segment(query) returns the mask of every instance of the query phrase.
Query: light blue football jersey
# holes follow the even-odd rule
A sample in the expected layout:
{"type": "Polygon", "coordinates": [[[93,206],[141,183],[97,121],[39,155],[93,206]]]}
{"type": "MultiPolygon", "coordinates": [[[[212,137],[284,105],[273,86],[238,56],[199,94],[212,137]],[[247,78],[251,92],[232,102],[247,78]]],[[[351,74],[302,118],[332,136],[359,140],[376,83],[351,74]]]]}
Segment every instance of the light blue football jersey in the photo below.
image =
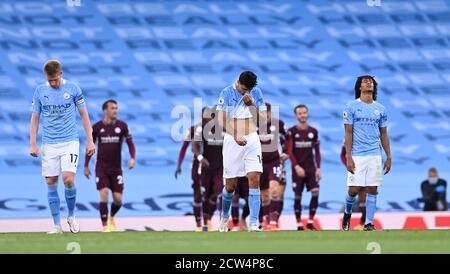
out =
{"type": "Polygon", "coordinates": [[[62,79],[61,86],[57,89],[53,89],[47,82],[36,87],[33,97],[32,104],[32,112],[40,113],[42,128],[42,144],[54,144],[80,140],[79,139],[78,132],[76,123],[77,109],[85,106],[85,100],[81,90],[75,83],[62,79]]]}
{"type": "Polygon", "coordinates": [[[353,132],[352,155],[355,156],[370,156],[381,155],[380,127],[381,128],[387,127],[387,118],[386,107],[375,101],[371,104],[364,103],[359,98],[346,104],[343,114],[343,118],[344,124],[349,124],[353,125],[353,132]]]}
{"type": "MultiPolygon", "coordinates": [[[[227,119],[243,119],[252,117],[249,107],[244,103],[243,98],[247,94],[241,94],[236,88],[234,84],[223,89],[220,94],[220,97],[217,104],[217,110],[227,112],[227,119]]],[[[253,97],[255,104],[256,108],[260,111],[266,111],[266,106],[263,99],[262,93],[260,88],[255,87],[248,93],[253,97]]]]}

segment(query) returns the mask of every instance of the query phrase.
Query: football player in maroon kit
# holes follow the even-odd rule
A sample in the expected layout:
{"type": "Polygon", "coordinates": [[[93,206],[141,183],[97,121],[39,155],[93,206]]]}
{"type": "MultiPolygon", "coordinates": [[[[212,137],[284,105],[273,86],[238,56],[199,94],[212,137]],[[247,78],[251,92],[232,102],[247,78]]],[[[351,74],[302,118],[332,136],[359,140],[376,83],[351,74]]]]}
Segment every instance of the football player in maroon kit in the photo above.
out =
{"type": "Polygon", "coordinates": [[[201,168],[201,182],[203,201],[202,206],[203,212],[203,220],[204,224],[203,231],[213,231],[211,220],[217,207],[217,201],[223,189],[223,162],[222,158],[223,136],[224,134],[218,123],[217,114],[215,110],[208,108],[203,113],[202,126],[197,127],[194,134],[193,149],[194,157],[200,162],[201,168]]]}
{"type": "Polygon", "coordinates": [[[302,211],[301,201],[302,193],[305,186],[311,194],[311,199],[309,207],[309,217],[307,227],[310,230],[316,230],[313,224],[314,217],[318,206],[319,186],[319,182],[321,178],[320,165],[321,160],[319,143],[320,144],[318,130],[308,125],[308,109],[306,105],[297,105],[293,110],[299,123],[288,130],[287,145],[287,150],[290,157],[292,168],[292,182],[295,195],[294,203],[294,207],[297,223],[297,230],[305,230],[301,221],[301,209],[302,211]]]}
{"type": "MultiPolygon", "coordinates": [[[[194,197],[193,208],[193,212],[196,224],[197,230],[196,228],[197,233],[202,231],[202,225],[201,221],[202,217],[202,202],[201,183],[200,179],[201,175],[200,166],[199,162],[196,157],[192,157],[191,170],[191,176],[193,192],[194,197]]],[[[177,168],[175,172],[175,178],[178,178],[182,171],[181,166],[186,153],[187,149],[194,138],[195,130],[198,127],[202,124],[198,124],[190,127],[186,135],[183,143],[179,153],[177,164],[177,168]]],[[[205,110],[205,108],[202,108],[202,114],[205,110]]]]}
{"type": "Polygon", "coordinates": [[[284,191],[281,169],[282,162],[283,162],[288,158],[287,155],[280,153],[281,145],[284,141],[287,135],[284,122],[278,119],[272,117],[272,109],[271,104],[265,102],[267,111],[267,123],[264,125],[259,125],[258,132],[262,147],[263,172],[260,179],[261,201],[260,220],[260,224],[264,224],[264,230],[271,230],[273,225],[273,230],[278,230],[278,217],[282,207],[281,198],[283,197],[284,191]],[[270,215],[272,215],[272,220],[270,219],[270,215]]]}
{"type": "MultiPolygon", "coordinates": [[[[93,125],[93,139],[97,146],[98,153],[95,168],[97,190],[100,192],[100,203],[99,208],[101,221],[103,226],[103,232],[108,232],[115,231],[116,227],[114,219],[122,204],[122,195],[124,187],[124,183],[122,174],[121,159],[121,155],[122,143],[124,138],[128,146],[130,155],[128,163],[128,168],[133,169],[135,165],[136,150],[127,124],[123,121],[117,119],[118,105],[115,100],[110,99],[105,102],[102,107],[104,114],[103,119],[93,125]],[[112,190],[113,200],[110,211],[108,215],[108,200],[109,190],[112,190]]],[[[90,176],[89,163],[91,156],[85,154],[84,175],[89,179],[90,176]]]]}

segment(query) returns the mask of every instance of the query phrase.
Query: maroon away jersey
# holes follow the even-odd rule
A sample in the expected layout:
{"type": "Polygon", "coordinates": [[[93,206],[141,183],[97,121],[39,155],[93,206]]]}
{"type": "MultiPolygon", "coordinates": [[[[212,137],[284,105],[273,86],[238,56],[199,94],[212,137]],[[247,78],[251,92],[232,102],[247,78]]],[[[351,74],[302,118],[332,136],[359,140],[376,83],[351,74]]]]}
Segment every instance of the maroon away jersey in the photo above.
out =
{"type": "Polygon", "coordinates": [[[260,127],[258,132],[262,147],[262,153],[263,163],[269,163],[280,159],[279,147],[281,146],[285,139],[287,134],[286,131],[285,126],[283,121],[276,119],[272,119],[273,124],[269,121],[268,125],[264,127],[260,127]]]}
{"type": "Polygon", "coordinates": [[[316,168],[314,162],[314,158],[313,149],[320,143],[319,138],[318,130],[310,126],[306,129],[302,130],[297,125],[292,127],[288,131],[288,135],[292,142],[292,153],[298,164],[307,172],[314,172],[316,168]]]}
{"type": "Polygon", "coordinates": [[[97,145],[97,155],[96,168],[97,170],[110,171],[116,172],[117,171],[121,171],[121,149],[123,140],[126,139],[131,138],[128,127],[126,123],[120,120],[116,120],[113,124],[106,125],[102,120],[93,125],[93,138],[97,145]]]}
{"type": "Polygon", "coordinates": [[[223,159],[222,155],[223,141],[224,134],[222,130],[216,134],[215,130],[218,124],[217,122],[216,125],[211,128],[204,125],[200,126],[196,128],[195,133],[196,138],[202,137],[203,151],[203,156],[207,159],[210,164],[209,169],[219,169],[223,168],[223,159]],[[208,131],[205,129],[209,129],[208,131]]]}

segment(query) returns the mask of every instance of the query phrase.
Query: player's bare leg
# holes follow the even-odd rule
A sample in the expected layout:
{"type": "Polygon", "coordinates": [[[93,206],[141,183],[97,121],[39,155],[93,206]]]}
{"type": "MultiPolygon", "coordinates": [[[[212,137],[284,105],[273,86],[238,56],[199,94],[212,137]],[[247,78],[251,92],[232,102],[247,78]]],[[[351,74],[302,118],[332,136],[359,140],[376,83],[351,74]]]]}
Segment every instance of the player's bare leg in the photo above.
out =
{"type": "Polygon", "coordinates": [[[230,209],[237,184],[237,178],[227,178],[225,183],[225,187],[223,188],[222,199],[222,211],[221,218],[219,226],[219,232],[227,232],[229,228],[228,226],[229,222],[230,209]]]}
{"type": "Polygon", "coordinates": [[[314,188],[310,190],[311,194],[311,199],[309,207],[309,217],[307,225],[307,228],[310,230],[318,230],[314,227],[313,223],[315,214],[317,210],[318,206],[319,188],[314,188]]]}
{"type": "Polygon", "coordinates": [[[115,216],[121,207],[122,205],[122,197],[123,197],[122,193],[118,192],[113,192],[113,201],[111,205],[111,209],[108,220],[108,227],[111,232],[115,231],[116,229],[115,216]]]}
{"type": "Polygon", "coordinates": [[[247,176],[249,183],[249,199],[248,197],[250,212],[250,226],[249,231],[256,232],[261,231],[257,223],[261,204],[260,183],[260,177],[261,173],[259,172],[248,172],[247,176]]]}
{"type": "Polygon", "coordinates": [[[63,232],[61,225],[60,218],[60,201],[59,196],[57,190],[58,180],[58,176],[53,176],[49,177],[45,177],[48,188],[48,201],[54,224],[54,227],[46,234],[62,234],[63,232]]]}
{"type": "Polygon", "coordinates": [[[75,186],[75,173],[71,172],[63,172],[63,180],[65,187],[65,197],[68,210],[68,215],[67,222],[69,225],[70,231],[73,233],[78,233],[80,230],[78,223],[76,222],[74,212],[76,204],[76,194],[77,192],[75,186]]]}
{"type": "Polygon", "coordinates": [[[376,230],[376,229],[373,223],[375,213],[376,209],[376,198],[378,193],[377,190],[377,186],[370,186],[366,187],[367,192],[366,199],[366,219],[364,227],[365,232],[366,231],[372,231],[376,230]]]}
{"type": "Polygon", "coordinates": [[[360,192],[360,187],[356,186],[350,186],[348,189],[348,194],[346,198],[344,213],[342,224],[342,229],[346,231],[350,229],[350,223],[353,205],[356,199],[356,195],[360,192]]]}

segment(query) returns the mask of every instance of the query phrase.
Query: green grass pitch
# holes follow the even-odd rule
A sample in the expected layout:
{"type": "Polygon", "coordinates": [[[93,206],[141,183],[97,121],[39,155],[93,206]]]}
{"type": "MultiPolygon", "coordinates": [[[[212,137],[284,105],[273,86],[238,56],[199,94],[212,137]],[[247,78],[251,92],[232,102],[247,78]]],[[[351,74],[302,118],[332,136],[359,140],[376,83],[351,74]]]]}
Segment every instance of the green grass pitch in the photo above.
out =
{"type": "Polygon", "coordinates": [[[295,231],[264,232],[260,233],[234,232],[225,233],[211,232],[206,233],[186,232],[120,232],[110,233],[82,232],[78,234],[65,233],[61,235],[47,235],[43,233],[0,233],[0,253],[70,253],[74,245],[79,245],[81,253],[161,253],[165,254],[178,253],[201,253],[214,254],[225,253],[234,254],[257,253],[261,254],[282,253],[356,253],[369,254],[375,248],[381,253],[443,253],[450,254],[450,230],[386,230],[373,232],[355,231],[305,231],[301,232],[295,231]]]}

